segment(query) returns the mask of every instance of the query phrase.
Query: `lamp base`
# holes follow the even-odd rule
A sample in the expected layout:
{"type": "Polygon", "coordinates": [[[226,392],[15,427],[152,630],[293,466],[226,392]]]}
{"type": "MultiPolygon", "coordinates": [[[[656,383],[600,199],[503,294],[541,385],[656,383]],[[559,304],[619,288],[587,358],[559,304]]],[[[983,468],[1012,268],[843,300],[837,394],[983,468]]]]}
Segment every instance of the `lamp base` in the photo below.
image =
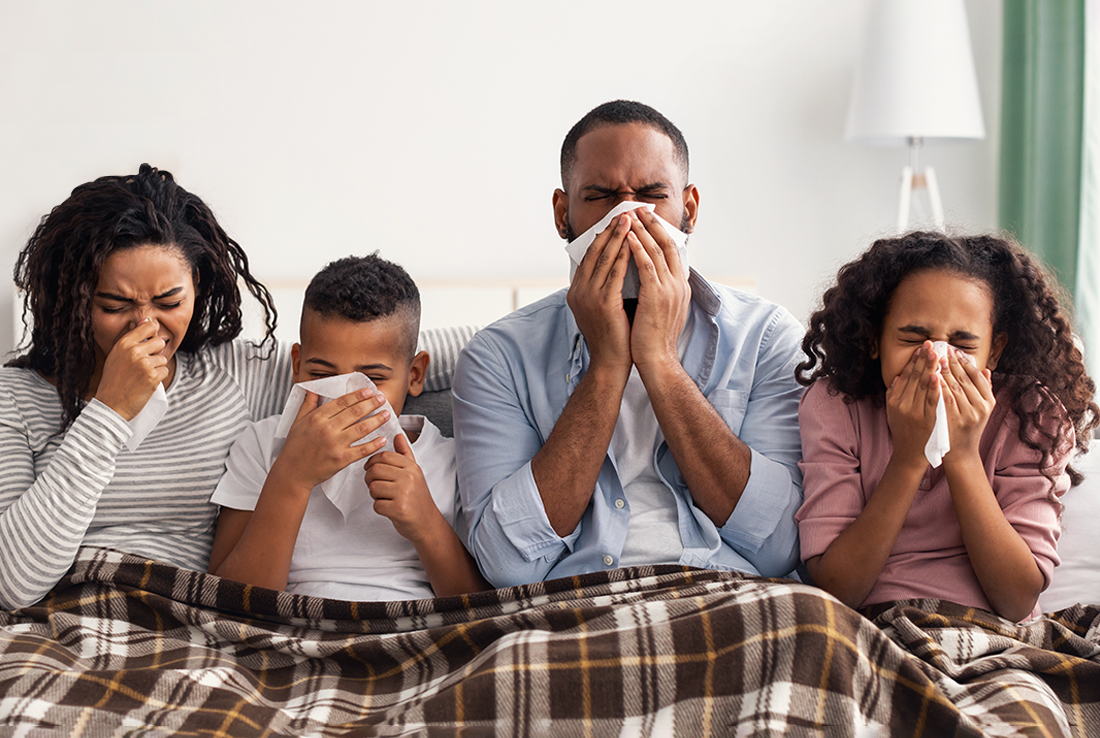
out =
{"type": "Polygon", "coordinates": [[[902,170],[899,198],[897,229],[898,234],[904,233],[908,227],[912,199],[914,190],[927,189],[929,202],[935,229],[939,231],[944,231],[944,215],[935,173],[932,167],[926,167],[922,173],[915,173],[912,167],[904,166],[902,170]]]}

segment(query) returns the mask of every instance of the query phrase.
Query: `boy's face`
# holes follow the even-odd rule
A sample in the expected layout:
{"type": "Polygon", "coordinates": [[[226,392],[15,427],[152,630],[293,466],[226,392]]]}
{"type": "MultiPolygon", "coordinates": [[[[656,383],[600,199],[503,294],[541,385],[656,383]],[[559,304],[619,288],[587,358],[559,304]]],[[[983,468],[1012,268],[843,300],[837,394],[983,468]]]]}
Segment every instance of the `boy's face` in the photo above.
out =
{"type": "Polygon", "coordinates": [[[385,396],[396,415],[400,415],[407,395],[417,396],[422,392],[429,356],[422,351],[409,360],[405,335],[406,325],[398,316],[363,322],[353,321],[338,316],[324,317],[308,309],[304,312],[301,327],[301,341],[292,348],[294,382],[301,382],[360,371],[367,376],[385,396]]]}

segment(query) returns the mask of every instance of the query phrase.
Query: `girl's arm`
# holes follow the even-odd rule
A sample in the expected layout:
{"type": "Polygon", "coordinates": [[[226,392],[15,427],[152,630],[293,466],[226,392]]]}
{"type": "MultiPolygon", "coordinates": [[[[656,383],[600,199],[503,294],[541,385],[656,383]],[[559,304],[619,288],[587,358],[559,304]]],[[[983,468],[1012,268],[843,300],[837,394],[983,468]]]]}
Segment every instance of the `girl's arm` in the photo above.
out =
{"type": "MultiPolygon", "coordinates": [[[[859,607],[869,594],[887,561],[901,531],[927,467],[923,449],[934,425],[939,381],[937,377],[935,354],[928,344],[916,352],[886,394],[887,416],[893,442],[893,451],[882,478],[852,522],[832,540],[822,554],[808,559],[806,563],[813,582],[851,607],[859,607]]],[[[816,436],[836,432],[829,422],[821,424],[820,433],[806,430],[810,422],[803,422],[804,466],[804,485],[808,496],[816,485],[814,464],[816,436]]]]}
{"type": "Polygon", "coordinates": [[[962,536],[970,561],[984,593],[997,614],[1014,621],[1021,621],[1033,611],[1045,579],[1029,546],[1008,520],[991,486],[978,449],[979,441],[995,404],[989,369],[980,371],[969,362],[960,361],[954,351],[948,351],[948,369],[944,373],[946,388],[945,396],[951,449],[944,457],[944,469],[962,536]]]}

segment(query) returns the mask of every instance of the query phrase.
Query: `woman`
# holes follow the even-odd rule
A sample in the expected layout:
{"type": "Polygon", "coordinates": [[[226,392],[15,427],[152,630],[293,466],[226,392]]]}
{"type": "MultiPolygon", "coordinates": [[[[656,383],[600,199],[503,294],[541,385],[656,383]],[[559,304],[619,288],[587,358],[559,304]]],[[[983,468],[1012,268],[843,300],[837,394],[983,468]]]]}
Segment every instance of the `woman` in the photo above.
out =
{"type": "Polygon", "coordinates": [[[275,313],[270,294],[249,272],[246,255],[218,224],[208,206],[176,184],[170,174],[143,164],[136,176],[103,177],[81,186],[44,218],[17,259],[14,279],[26,296],[24,318],[30,312],[33,331],[21,354],[0,370],[0,607],[15,608],[38,602],[71,566],[80,545],[108,546],[200,571],[206,568],[217,510],[208,500],[223,471],[229,447],[248,422],[277,412],[290,387],[289,354],[274,345],[275,313]],[[234,339],[241,331],[240,279],[264,307],[268,349],[234,339]]]}

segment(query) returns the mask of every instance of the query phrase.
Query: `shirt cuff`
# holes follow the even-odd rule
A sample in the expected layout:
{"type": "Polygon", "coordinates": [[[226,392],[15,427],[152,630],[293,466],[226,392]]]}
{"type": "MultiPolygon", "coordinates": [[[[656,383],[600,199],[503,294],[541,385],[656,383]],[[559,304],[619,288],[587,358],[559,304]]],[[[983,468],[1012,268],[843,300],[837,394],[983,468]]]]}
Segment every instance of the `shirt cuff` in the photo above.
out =
{"type": "Polygon", "coordinates": [[[504,535],[527,562],[559,552],[563,546],[571,551],[580,533],[580,524],[566,537],[558,536],[549,521],[531,470],[531,465],[529,461],[517,472],[494,487],[491,494],[490,509],[504,535]]]}
{"type": "Polygon", "coordinates": [[[801,503],[801,493],[792,480],[788,468],[750,448],[751,456],[750,477],[734,510],[720,532],[723,539],[738,548],[751,553],[757,553],[768,539],[783,532],[779,529],[785,525],[790,526],[792,539],[798,532],[793,518],[801,503]]]}

